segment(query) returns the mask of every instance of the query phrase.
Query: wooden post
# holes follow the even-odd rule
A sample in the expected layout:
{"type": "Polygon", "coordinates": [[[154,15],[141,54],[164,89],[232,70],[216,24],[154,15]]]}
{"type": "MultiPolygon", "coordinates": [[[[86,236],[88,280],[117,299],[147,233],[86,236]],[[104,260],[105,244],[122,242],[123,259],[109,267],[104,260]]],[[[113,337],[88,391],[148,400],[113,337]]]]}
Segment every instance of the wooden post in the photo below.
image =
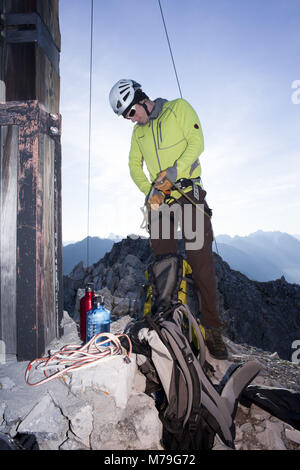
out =
{"type": "Polygon", "coordinates": [[[31,360],[42,355],[50,342],[62,334],[61,324],[63,305],[61,211],[61,117],[59,113],[59,62],[60,40],[58,13],[58,0],[0,0],[1,14],[1,44],[0,55],[2,65],[0,78],[3,84],[2,99],[5,92],[5,102],[0,102],[0,209],[1,213],[0,276],[1,287],[0,292],[0,341],[5,343],[6,354],[16,355],[19,360],[31,360]]]}
{"type": "MultiPolygon", "coordinates": [[[[6,92],[5,91],[4,75],[3,68],[4,70],[3,63],[3,42],[2,31],[0,31],[0,103],[5,101],[6,92]]],[[[3,0],[0,0],[0,12],[4,11],[3,10],[3,0]]],[[[2,22],[2,19],[0,16],[0,26],[2,22]]]]}

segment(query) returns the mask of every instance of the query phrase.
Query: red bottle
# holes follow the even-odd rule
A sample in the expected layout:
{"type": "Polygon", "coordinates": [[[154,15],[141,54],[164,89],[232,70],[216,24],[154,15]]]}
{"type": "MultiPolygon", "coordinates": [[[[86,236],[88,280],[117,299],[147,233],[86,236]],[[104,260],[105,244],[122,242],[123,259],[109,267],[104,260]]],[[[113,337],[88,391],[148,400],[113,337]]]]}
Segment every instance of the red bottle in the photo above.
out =
{"type": "Polygon", "coordinates": [[[93,303],[93,298],[95,294],[94,290],[94,286],[92,283],[88,283],[86,287],[85,295],[81,298],[80,303],[80,337],[83,342],[86,342],[86,316],[87,312],[93,308],[92,301],[93,303]]]}

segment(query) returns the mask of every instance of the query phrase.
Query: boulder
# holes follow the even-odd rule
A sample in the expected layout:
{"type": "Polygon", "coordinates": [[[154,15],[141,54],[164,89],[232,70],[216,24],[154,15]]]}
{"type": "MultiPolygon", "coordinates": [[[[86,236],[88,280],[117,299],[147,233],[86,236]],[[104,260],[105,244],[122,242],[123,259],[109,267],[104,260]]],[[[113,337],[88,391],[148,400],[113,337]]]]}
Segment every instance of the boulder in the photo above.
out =
{"type": "Polygon", "coordinates": [[[56,442],[57,448],[64,441],[69,425],[68,420],[63,415],[60,409],[55,404],[49,394],[42,397],[30,412],[19,425],[18,430],[19,433],[23,433],[34,434],[38,442],[49,441],[56,442]]]}
{"type": "Polygon", "coordinates": [[[72,375],[70,383],[70,391],[76,394],[83,394],[87,389],[91,389],[95,391],[103,392],[107,395],[112,396],[118,408],[125,408],[132,389],[136,367],[135,355],[131,355],[130,362],[129,364],[124,361],[124,357],[119,355],[95,364],[90,367],[74,372],[72,375]]]}

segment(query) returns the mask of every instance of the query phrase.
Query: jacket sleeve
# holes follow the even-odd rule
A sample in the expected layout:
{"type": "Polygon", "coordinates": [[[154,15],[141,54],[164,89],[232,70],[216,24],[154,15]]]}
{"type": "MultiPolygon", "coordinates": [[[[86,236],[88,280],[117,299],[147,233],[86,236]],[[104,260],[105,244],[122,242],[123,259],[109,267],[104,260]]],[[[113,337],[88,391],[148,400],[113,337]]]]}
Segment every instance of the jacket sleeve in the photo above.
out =
{"type": "Polygon", "coordinates": [[[129,156],[129,165],[130,173],[131,177],[140,190],[147,196],[151,188],[151,184],[147,178],[143,170],[143,160],[144,162],[143,156],[139,147],[136,139],[135,132],[133,132],[131,142],[131,146],[129,156]]]}
{"type": "Polygon", "coordinates": [[[172,181],[178,179],[183,171],[190,169],[195,162],[197,162],[198,158],[204,149],[204,141],[202,129],[198,115],[192,107],[186,100],[181,99],[177,101],[174,110],[178,124],[182,130],[187,143],[187,145],[184,151],[176,161],[173,167],[170,167],[168,173],[172,181]]]}

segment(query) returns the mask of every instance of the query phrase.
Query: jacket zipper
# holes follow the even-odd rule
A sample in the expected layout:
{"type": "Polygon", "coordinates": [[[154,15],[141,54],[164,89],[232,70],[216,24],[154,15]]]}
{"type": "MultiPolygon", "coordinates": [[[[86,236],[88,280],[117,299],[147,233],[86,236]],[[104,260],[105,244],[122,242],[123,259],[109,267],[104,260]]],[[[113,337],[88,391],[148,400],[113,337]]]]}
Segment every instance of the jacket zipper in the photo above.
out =
{"type": "Polygon", "coordinates": [[[156,141],[155,138],[153,126],[153,121],[151,122],[152,126],[152,132],[155,148],[157,159],[160,171],[160,172],[162,171],[160,163],[159,158],[157,147],[156,141]]]}

